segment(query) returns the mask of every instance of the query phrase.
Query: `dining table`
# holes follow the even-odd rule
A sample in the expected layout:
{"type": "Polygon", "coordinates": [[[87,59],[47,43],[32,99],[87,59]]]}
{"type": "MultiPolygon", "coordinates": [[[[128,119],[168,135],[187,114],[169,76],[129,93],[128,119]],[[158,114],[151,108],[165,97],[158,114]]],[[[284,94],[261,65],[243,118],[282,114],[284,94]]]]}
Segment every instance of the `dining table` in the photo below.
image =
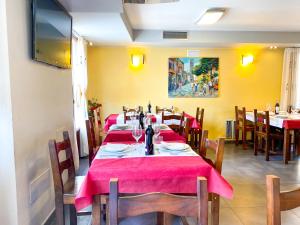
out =
{"type": "MultiPolygon", "coordinates": [[[[290,136],[292,131],[299,131],[300,129],[300,114],[298,113],[289,113],[282,111],[280,111],[278,115],[273,112],[269,112],[270,122],[270,126],[276,127],[282,129],[284,129],[284,134],[283,155],[283,161],[285,164],[289,164],[288,163],[291,158],[290,145],[290,136]]],[[[246,120],[251,121],[249,122],[254,122],[254,112],[246,112],[246,120]]]]}
{"type": "MultiPolygon", "coordinates": [[[[208,192],[213,194],[212,206],[219,208],[219,195],[229,199],[233,198],[233,188],[220,174],[188,145],[183,142],[181,138],[161,141],[154,143],[154,155],[145,155],[145,144],[142,142],[137,143],[130,138],[118,139],[116,134],[116,142],[104,141],[96,155],[91,165],[80,189],[75,199],[75,206],[78,211],[92,204],[93,206],[93,220],[92,224],[100,224],[101,207],[100,206],[104,199],[108,199],[109,189],[109,182],[111,178],[119,178],[119,183],[120,193],[127,194],[139,194],[153,192],[157,192],[196,195],[196,177],[201,176],[206,178],[208,182],[208,192]],[[177,148],[169,148],[165,146],[177,146],[177,148]]],[[[218,221],[218,215],[211,214],[213,221],[218,221]]],[[[170,129],[168,132],[172,132],[177,137],[175,132],[170,129]]],[[[218,225],[218,222],[213,223],[218,225]]]]}
{"type": "MultiPolygon", "coordinates": [[[[124,113],[119,113],[117,114],[111,114],[105,118],[104,131],[108,131],[112,125],[117,124],[124,124],[124,113]]],[[[187,113],[183,113],[185,118],[189,118],[190,123],[190,127],[193,129],[201,129],[201,127],[195,117],[187,113]]],[[[147,113],[146,116],[150,118],[152,123],[162,124],[162,113],[155,114],[153,113],[147,113]]],[[[172,124],[179,125],[181,121],[177,120],[168,120],[163,122],[168,125],[172,124]]],[[[179,113],[175,113],[165,112],[165,115],[171,115],[173,114],[178,115],[182,115],[179,113]]]]}

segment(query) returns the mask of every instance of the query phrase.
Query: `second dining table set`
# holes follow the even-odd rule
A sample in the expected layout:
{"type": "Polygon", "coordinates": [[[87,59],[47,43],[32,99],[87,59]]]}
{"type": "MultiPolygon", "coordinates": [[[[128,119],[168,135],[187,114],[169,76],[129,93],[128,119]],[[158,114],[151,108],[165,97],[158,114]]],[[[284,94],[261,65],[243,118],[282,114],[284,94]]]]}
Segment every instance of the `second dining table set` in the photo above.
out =
{"type": "Polygon", "coordinates": [[[208,201],[211,201],[211,218],[212,224],[219,224],[220,196],[230,199],[234,196],[232,187],[221,175],[224,148],[224,138],[213,140],[208,140],[208,132],[202,130],[203,124],[204,109],[197,108],[195,117],[184,112],[176,113],[173,108],[157,108],[155,113],[148,112],[144,114],[141,107],[133,108],[123,107],[123,112],[118,114],[111,114],[106,118],[104,128],[105,137],[99,147],[95,140],[95,125],[100,123],[97,118],[87,121],[87,129],[90,153],[93,154],[88,172],[74,201],[77,212],[92,204],[92,225],[100,224],[104,214],[109,215],[105,218],[112,224],[116,224],[119,218],[153,212],[157,212],[157,224],[171,224],[172,215],[180,216],[181,220],[186,222],[186,217],[198,217],[198,224],[208,224],[208,201]],[[210,150],[214,151],[216,157],[212,159],[206,158],[206,152],[210,150]],[[149,129],[153,129],[149,134],[149,129]]]}
{"type": "Polygon", "coordinates": [[[242,140],[243,148],[247,150],[247,134],[251,132],[251,138],[254,143],[254,155],[258,155],[259,151],[264,152],[266,161],[270,161],[270,156],[281,154],[283,155],[283,161],[286,165],[291,159],[291,151],[293,150],[295,154],[299,155],[300,151],[299,145],[300,115],[297,110],[283,111],[279,111],[279,105],[277,104],[275,111],[268,110],[264,111],[258,111],[256,108],[252,111],[247,111],[245,107],[239,108],[235,105],[235,143],[239,145],[239,134],[242,133],[242,140]]]}

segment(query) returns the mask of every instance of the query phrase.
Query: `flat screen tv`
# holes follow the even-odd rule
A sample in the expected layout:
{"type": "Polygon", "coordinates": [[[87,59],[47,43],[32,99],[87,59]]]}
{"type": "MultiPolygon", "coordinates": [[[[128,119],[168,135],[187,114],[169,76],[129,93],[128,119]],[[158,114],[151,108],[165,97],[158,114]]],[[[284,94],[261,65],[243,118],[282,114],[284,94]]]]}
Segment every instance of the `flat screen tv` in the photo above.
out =
{"type": "Polygon", "coordinates": [[[33,35],[33,59],[37,61],[49,64],[61,68],[71,68],[71,56],[72,34],[72,17],[66,10],[58,1],[54,0],[32,0],[32,9],[33,27],[32,31],[33,35]]]}

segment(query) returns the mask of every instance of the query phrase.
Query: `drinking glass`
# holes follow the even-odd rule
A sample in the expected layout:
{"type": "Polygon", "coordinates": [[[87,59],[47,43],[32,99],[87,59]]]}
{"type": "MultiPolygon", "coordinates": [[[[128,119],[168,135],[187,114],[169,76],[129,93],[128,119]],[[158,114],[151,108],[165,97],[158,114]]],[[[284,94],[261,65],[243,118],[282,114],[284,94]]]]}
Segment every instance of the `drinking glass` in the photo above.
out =
{"type": "Polygon", "coordinates": [[[267,103],[266,106],[266,110],[270,112],[272,111],[272,105],[269,103],[267,103]]]}
{"type": "Polygon", "coordinates": [[[142,136],[142,129],[138,126],[134,126],[132,131],[132,135],[136,141],[137,144],[139,140],[142,136]]]}
{"type": "Polygon", "coordinates": [[[154,134],[157,138],[160,134],[160,125],[159,124],[155,124],[154,127],[154,134]]]}

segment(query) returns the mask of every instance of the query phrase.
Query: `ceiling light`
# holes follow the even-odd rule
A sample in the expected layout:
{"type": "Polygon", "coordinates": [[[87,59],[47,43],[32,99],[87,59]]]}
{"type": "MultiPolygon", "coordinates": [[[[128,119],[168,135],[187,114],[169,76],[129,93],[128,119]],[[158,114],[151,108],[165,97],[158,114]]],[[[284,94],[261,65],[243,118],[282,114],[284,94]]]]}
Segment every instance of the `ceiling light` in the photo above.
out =
{"type": "Polygon", "coordinates": [[[89,42],[89,46],[93,46],[93,42],[89,42]]]}
{"type": "Polygon", "coordinates": [[[277,46],[270,46],[270,48],[271,50],[276,49],[277,49],[277,46]]]}
{"type": "Polygon", "coordinates": [[[208,9],[201,17],[197,22],[198,25],[208,25],[213,24],[220,20],[223,15],[224,15],[225,9],[221,8],[211,8],[213,9],[208,9]]]}

